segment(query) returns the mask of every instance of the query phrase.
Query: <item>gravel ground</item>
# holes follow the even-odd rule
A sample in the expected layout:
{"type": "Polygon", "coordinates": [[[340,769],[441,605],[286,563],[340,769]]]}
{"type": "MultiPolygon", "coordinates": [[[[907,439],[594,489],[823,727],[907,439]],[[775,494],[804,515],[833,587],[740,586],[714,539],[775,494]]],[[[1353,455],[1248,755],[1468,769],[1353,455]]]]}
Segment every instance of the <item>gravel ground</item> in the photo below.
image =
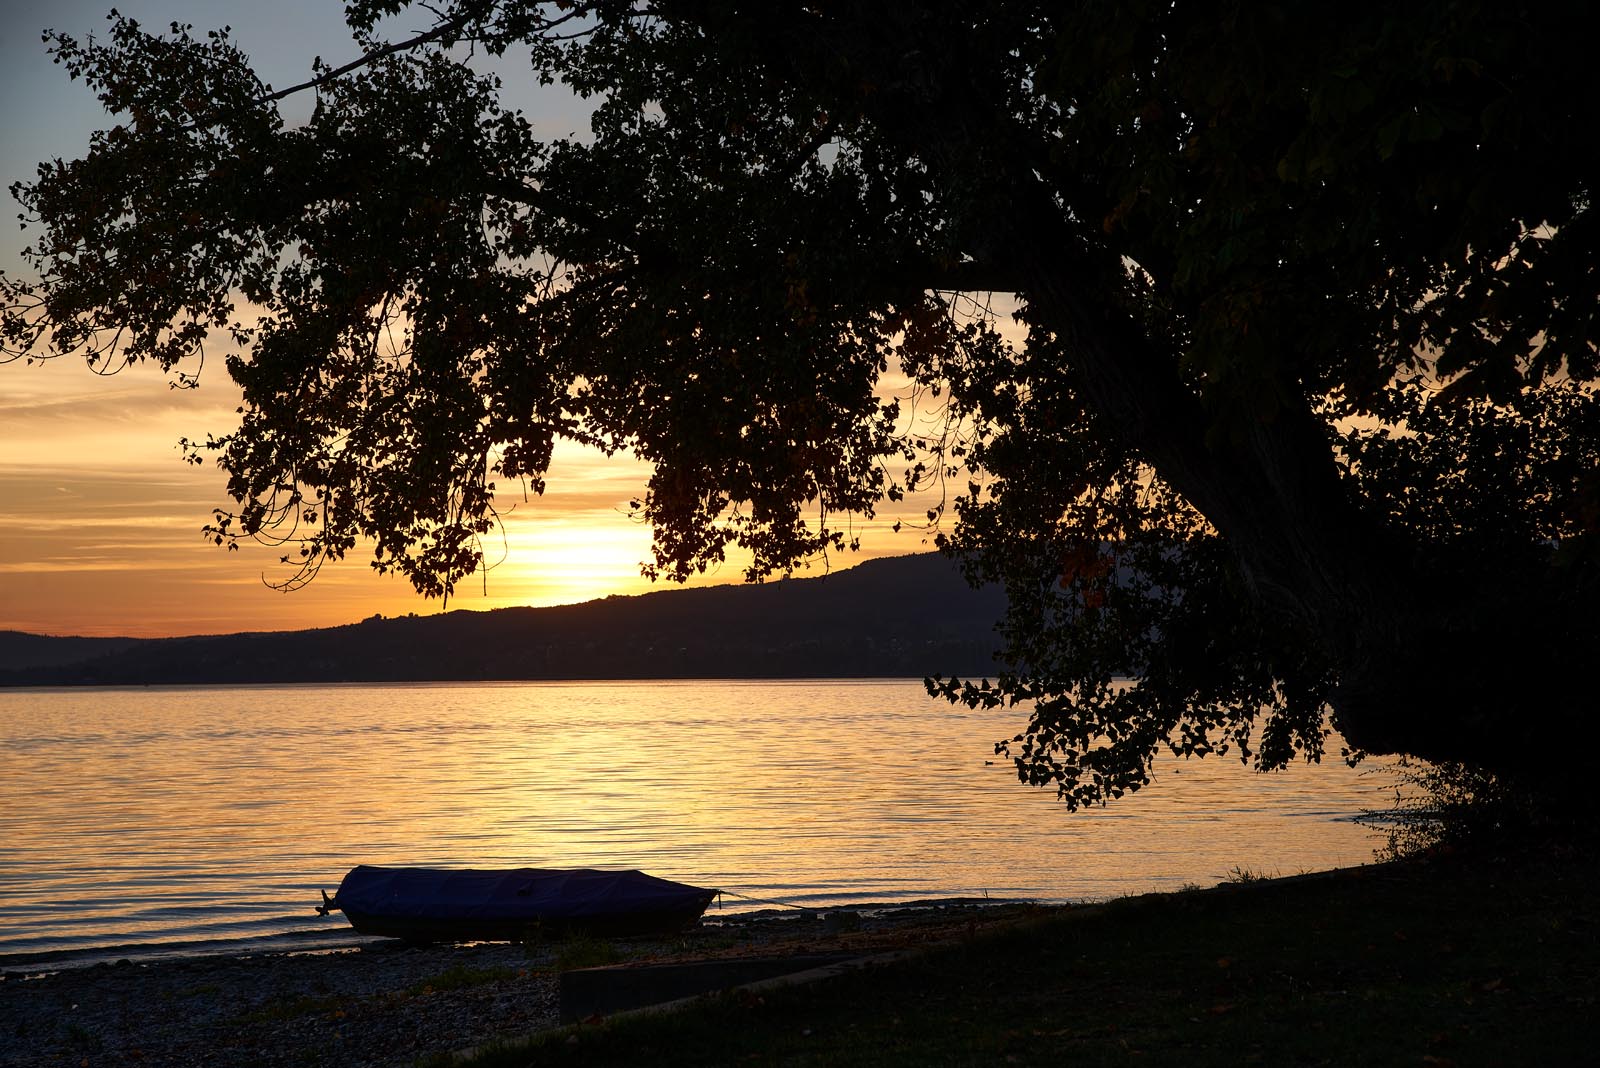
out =
{"type": "Polygon", "coordinates": [[[557,979],[554,971],[514,945],[410,948],[383,945],[330,954],[211,958],[102,965],[29,978],[13,972],[0,981],[0,1065],[15,1068],[50,1065],[251,1066],[334,1064],[352,1066],[408,1065],[421,1056],[482,1042],[498,1034],[534,1031],[555,1023],[557,979]]]}
{"type": "Polygon", "coordinates": [[[118,1065],[245,1068],[328,1064],[348,1068],[406,1065],[506,1036],[524,1035],[558,1025],[559,969],[574,966],[822,952],[872,952],[947,941],[1014,918],[1023,906],[989,907],[946,904],[876,911],[867,906],[827,913],[759,913],[709,921],[671,939],[572,943],[534,947],[506,944],[415,947],[387,940],[336,952],[128,961],[47,972],[23,970],[0,973],[0,1068],[118,1065]]]}

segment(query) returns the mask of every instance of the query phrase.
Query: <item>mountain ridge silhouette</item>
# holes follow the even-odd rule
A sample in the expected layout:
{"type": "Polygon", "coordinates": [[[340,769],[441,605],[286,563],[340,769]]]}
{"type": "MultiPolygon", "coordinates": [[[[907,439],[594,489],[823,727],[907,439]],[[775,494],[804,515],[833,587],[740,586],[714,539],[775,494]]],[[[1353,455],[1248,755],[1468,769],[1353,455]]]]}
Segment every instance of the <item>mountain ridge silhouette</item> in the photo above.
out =
{"type": "Polygon", "coordinates": [[[0,686],[152,685],[588,679],[839,677],[918,677],[931,674],[994,675],[995,624],[1005,611],[999,587],[970,588],[952,560],[934,553],[879,558],[817,577],[792,577],[764,583],[663,590],[554,607],[523,607],[386,618],[379,616],[337,627],[168,638],[57,638],[0,631],[0,686]]]}

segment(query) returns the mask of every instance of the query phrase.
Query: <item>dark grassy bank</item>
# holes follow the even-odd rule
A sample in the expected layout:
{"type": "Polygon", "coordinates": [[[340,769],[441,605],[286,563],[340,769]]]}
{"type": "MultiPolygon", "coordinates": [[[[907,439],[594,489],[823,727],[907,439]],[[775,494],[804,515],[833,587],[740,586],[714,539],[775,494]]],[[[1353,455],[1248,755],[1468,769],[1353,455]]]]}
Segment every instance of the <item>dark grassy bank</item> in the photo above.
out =
{"type": "Polygon", "coordinates": [[[480,1058],[480,1065],[963,1064],[1572,1065],[1594,1063],[1600,952],[1593,861],[1541,859],[1404,863],[1282,881],[1247,881],[1213,890],[1123,900],[1095,908],[1048,914],[1003,934],[981,937],[922,958],[760,995],[725,994],[684,1013],[585,1025],[546,1036],[531,1047],[480,1058]]]}

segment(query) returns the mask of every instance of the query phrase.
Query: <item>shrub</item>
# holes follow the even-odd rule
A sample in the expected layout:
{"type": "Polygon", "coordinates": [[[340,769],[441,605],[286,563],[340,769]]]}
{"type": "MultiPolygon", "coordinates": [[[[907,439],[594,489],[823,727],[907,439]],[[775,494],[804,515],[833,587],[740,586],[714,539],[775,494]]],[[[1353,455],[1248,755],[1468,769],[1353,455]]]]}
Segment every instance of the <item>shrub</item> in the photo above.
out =
{"type": "Polygon", "coordinates": [[[1497,851],[1513,846],[1522,847],[1561,831],[1558,809],[1552,801],[1474,766],[1456,762],[1434,763],[1403,756],[1389,766],[1398,780],[1393,807],[1364,811],[1358,822],[1385,831],[1386,843],[1376,851],[1380,860],[1393,860],[1458,851],[1497,851]]]}

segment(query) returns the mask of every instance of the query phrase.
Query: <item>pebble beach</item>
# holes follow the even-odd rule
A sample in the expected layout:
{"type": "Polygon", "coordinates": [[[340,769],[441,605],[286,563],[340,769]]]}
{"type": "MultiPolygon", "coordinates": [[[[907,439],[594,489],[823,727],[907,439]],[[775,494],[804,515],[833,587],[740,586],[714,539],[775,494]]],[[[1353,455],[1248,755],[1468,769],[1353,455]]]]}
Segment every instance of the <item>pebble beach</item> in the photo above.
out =
{"type": "Polygon", "coordinates": [[[419,1057],[482,1042],[499,1033],[534,1031],[556,1023],[556,974],[513,945],[417,948],[377,945],[339,952],[116,963],[37,974],[10,972],[0,982],[0,1065],[15,1068],[49,1065],[301,1065],[323,1063],[363,1066],[410,1064],[419,1057]]]}

